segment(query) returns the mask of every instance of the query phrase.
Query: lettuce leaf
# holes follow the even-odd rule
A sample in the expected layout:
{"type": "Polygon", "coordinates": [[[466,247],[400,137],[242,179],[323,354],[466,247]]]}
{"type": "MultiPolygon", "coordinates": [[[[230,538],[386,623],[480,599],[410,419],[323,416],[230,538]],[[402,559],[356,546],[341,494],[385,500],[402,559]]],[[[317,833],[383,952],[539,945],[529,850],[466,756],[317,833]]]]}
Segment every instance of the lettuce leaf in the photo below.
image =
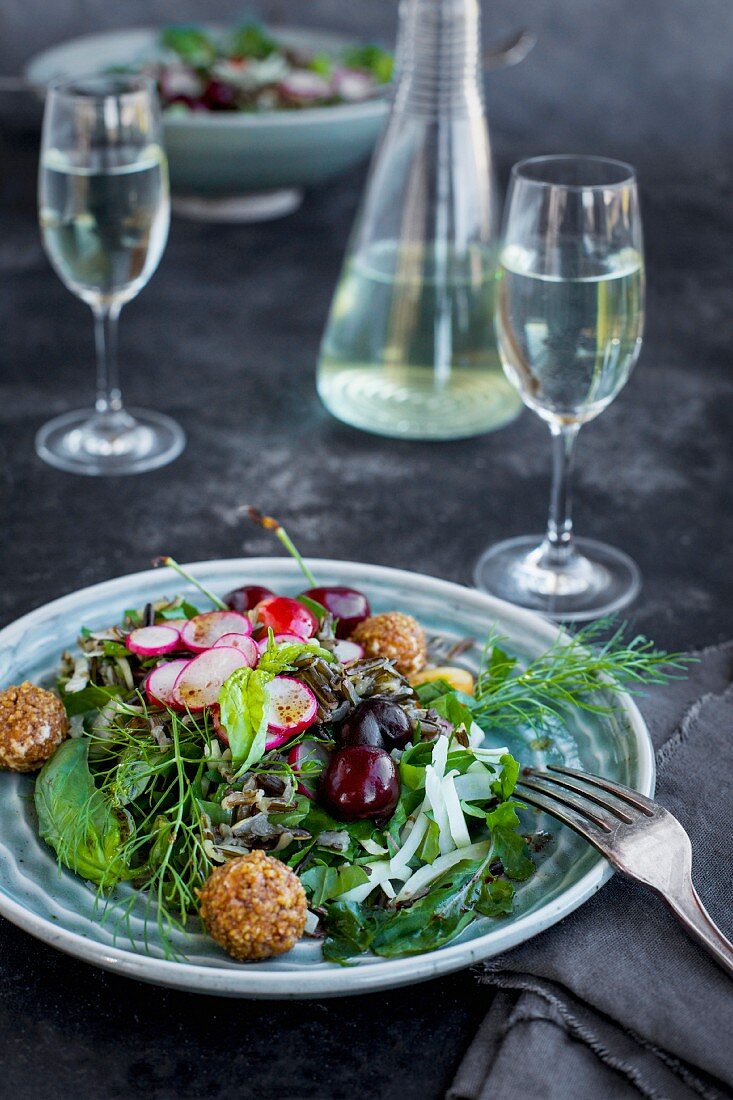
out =
{"type": "Polygon", "coordinates": [[[238,772],[244,772],[258,762],[265,753],[267,728],[266,709],[267,698],[266,686],[274,678],[272,673],[263,669],[240,668],[231,674],[221,688],[218,699],[220,710],[220,722],[226,731],[232,755],[233,765],[238,772]]]}

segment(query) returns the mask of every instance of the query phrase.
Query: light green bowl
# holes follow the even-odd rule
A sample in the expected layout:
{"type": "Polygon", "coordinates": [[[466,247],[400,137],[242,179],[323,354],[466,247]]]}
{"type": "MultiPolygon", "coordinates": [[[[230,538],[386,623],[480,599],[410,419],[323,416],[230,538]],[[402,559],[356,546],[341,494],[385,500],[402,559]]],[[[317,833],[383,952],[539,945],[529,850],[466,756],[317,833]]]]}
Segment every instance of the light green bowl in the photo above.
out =
{"type": "MultiPolygon", "coordinates": [[[[255,113],[216,113],[164,114],[164,129],[173,196],[209,200],[212,216],[225,216],[236,209],[230,198],[264,192],[271,193],[249,204],[253,216],[268,216],[267,210],[282,214],[297,205],[303,187],[322,182],[355,165],[369,155],[388,112],[387,95],[362,102],[290,111],[274,110],[255,113]]],[[[43,90],[52,80],[97,72],[113,66],[133,65],[153,53],[160,31],[149,28],[103,33],[74,39],[38,54],[27,65],[25,75],[33,85],[43,90]]],[[[337,52],[353,40],[337,34],[288,28],[276,30],[279,40],[314,51],[337,52]]]]}

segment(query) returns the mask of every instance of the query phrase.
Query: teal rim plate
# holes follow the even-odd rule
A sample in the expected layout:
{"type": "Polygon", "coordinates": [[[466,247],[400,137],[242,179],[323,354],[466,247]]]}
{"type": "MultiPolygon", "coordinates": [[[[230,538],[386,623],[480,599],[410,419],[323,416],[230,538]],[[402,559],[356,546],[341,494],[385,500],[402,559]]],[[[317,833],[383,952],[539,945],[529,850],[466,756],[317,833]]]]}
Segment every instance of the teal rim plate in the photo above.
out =
{"type": "MultiPolygon", "coordinates": [[[[38,837],[32,799],[33,777],[2,773],[0,779],[0,914],[49,945],[104,969],[163,986],[234,997],[299,998],[350,995],[410,984],[446,974],[505,951],[551,926],[589,899],[611,877],[611,867],[583,840],[548,818],[527,809],[526,828],[551,832],[552,840],[537,856],[537,873],[518,888],[515,912],[504,920],[478,919],[457,939],[443,949],[403,959],[366,957],[347,969],[323,961],[318,941],[302,940],[287,956],[245,965],[232,960],[198,930],[175,938],[179,959],[167,959],[154,923],[145,929],[142,904],[133,907],[129,927],[121,928],[110,910],[105,918],[91,886],[57,864],[53,853],[38,837]]],[[[365,591],[375,611],[400,609],[415,616],[429,633],[477,640],[461,661],[477,667],[483,641],[493,628],[505,637],[509,649],[525,660],[541,653],[562,635],[557,626],[531,613],[462,586],[414,573],[364,564],[312,559],[309,564],[321,584],[347,584],[365,591]]],[[[201,603],[201,596],[168,570],[150,570],[98,584],[58,599],[34,611],[0,631],[0,687],[25,680],[51,684],[61,651],[73,645],[81,627],[101,628],[117,621],[125,609],[180,592],[201,603]]],[[[502,740],[524,764],[562,763],[599,773],[651,795],[654,788],[654,756],[647,728],[634,702],[622,695],[613,714],[572,713],[546,746],[529,731],[502,734],[502,740]]],[[[296,565],[290,559],[256,558],[195,563],[186,568],[219,595],[243,583],[258,583],[294,595],[304,586],[296,565]]]]}

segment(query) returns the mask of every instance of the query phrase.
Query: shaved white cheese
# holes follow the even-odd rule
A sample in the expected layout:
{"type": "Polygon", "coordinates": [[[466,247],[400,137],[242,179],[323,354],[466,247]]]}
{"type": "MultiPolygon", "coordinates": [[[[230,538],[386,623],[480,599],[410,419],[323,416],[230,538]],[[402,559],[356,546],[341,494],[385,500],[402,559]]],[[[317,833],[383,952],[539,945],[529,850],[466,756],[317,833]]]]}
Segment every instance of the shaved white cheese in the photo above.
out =
{"type": "Polygon", "coordinates": [[[447,737],[439,736],[434,745],[432,753],[432,767],[438,779],[441,779],[445,773],[449,744],[449,740],[447,737]]]}
{"type": "Polygon", "coordinates": [[[388,882],[391,877],[403,881],[409,877],[411,873],[406,867],[393,867],[391,860],[380,860],[362,865],[369,876],[368,881],[340,895],[338,901],[344,901],[363,902],[376,886],[383,885],[388,882]]]}
{"type": "Polygon", "coordinates": [[[482,768],[481,772],[474,772],[470,769],[463,775],[458,776],[454,782],[458,798],[462,801],[484,800],[491,797],[491,790],[492,774],[486,769],[482,768]]]}
{"type": "Polygon", "coordinates": [[[448,819],[451,836],[457,848],[467,847],[471,844],[471,840],[456,790],[454,778],[459,774],[455,771],[450,771],[441,782],[441,790],[448,819]]]}
{"type": "Polygon", "coordinates": [[[472,722],[470,729],[468,732],[470,747],[474,749],[481,746],[485,738],[485,733],[476,722],[472,722]]]}
{"type": "Polygon", "coordinates": [[[494,758],[497,759],[501,756],[508,753],[509,750],[506,746],[502,747],[493,747],[482,746],[478,747],[474,747],[472,750],[475,756],[479,759],[490,759],[494,758]]]}
{"type": "Polygon", "coordinates": [[[310,910],[307,909],[304,930],[306,934],[311,935],[316,932],[319,924],[319,917],[310,910]]]}
{"type": "Polygon", "coordinates": [[[485,841],[472,844],[437,858],[432,864],[424,866],[414,873],[404,885],[397,895],[396,901],[399,903],[410,899],[442,874],[463,860],[476,860],[485,858],[489,851],[490,841],[485,841]]]}
{"type": "Polygon", "coordinates": [[[385,880],[381,885],[382,889],[388,898],[393,899],[396,897],[396,892],[394,888],[389,880],[385,880]]]}
{"type": "Polygon", "coordinates": [[[401,848],[396,852],[391,861],[394,868],[403,868],[407,871],[407,864],[413,858],[423,839],[428,827],[428,819],[422,808],[416,820],[410,830],[401,848]]]}
{"type": "Polygon", "coordinates": [[[368,854],[375,855],[388,855],[388,849],[369,838],[359,840],[360,845],[366,850],[368,854]]]}
{"type": "Polygon", "coordinates": [[[450,828],[450,824],[441,782],[443,775],[439,776],[432,765],[428,765],[425,770],[425,780],[426,802],[428,802],[439,830],[438,844],[442,856],[454,849],[455,845],[450,828]]]}

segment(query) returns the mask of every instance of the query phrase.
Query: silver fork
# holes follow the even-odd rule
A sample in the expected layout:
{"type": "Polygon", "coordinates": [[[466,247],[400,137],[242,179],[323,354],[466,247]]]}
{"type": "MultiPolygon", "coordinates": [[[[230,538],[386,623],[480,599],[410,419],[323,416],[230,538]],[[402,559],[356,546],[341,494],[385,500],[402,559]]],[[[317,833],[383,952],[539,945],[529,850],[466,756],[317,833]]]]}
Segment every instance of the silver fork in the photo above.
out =
{"type": "Polygon", "coordinates": [[[689,935],[699,943],[729,975],[733,977],[733,945],[723,934],[706,911],[693,885],[691,875],[692,851],[689,837],[677,819],[663,807],[630,788],[595,775],[566,767],[548,765],[547,772],[524,767],[517,784],[517,794],[523,801],[545,811],[584,837],[624,876],[650,888],[664,901],[689,935]]]}

